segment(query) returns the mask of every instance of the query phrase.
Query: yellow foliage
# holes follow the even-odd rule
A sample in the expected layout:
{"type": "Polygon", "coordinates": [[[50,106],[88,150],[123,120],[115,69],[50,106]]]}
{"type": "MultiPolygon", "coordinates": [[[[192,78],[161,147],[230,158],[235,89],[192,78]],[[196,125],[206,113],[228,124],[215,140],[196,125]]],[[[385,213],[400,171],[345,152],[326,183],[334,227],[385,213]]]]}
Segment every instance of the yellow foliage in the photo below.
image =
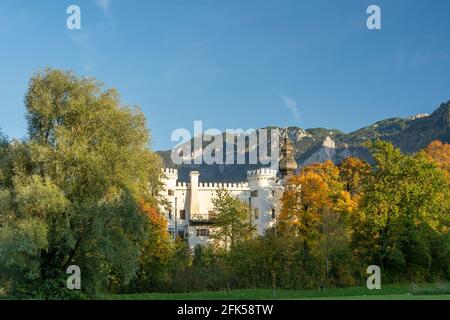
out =
{"type": "Polygon", "coordinates": [[[447,172],[447,174],[450,174],[450,144],[440,142],[439,140],[434,141],[424,149],[425,154],[427,158],[435,162],[437,165],[439,167],[447,172]]]}
{"type": "Polygon", "coordinates": [[[312,232],[322,223],[323,215],[328,212],[334,212],[340,215],[344,218],[358,207],[359,196],[352,197],[350,193],[344,189],[344,185],[340,180],[340,173],[339,168],[329,161],[319,164],[311,164],[302,169],[300,173],[289,180],[282,198],[282,208],[279,218],[279,224],[281,231],[289,227],[296,227],[299,236],[306,236],[312,232]]]}

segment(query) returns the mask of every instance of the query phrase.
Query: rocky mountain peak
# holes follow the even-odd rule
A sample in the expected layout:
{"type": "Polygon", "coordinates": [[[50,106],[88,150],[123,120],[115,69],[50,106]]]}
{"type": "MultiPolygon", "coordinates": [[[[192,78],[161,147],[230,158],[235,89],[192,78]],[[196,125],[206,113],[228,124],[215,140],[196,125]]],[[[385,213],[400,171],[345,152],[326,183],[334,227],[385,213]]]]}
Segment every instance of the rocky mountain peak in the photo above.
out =
{"type": "Polygon", "coordinates": [[[405,118],[407,119],[405,120],[412,121],[418,119],[429,117],[429,114],[427,113],[420,113],[415,115],[405,118]]]}
{"type": "Polygon", "coordinates": [[[432,113],[432,117],[437,118],[443,122],[446,126],[450,126],[450,101],[441,104],[439,108],[432,113]]]}
{"type": "Polygon", "coordinates": [[[335,143],[330,137],[331,136],[327,136],[323,142],[322,145],[323,147],[328,148],[334,149],[336,148],[336,144],[335,143]]]}

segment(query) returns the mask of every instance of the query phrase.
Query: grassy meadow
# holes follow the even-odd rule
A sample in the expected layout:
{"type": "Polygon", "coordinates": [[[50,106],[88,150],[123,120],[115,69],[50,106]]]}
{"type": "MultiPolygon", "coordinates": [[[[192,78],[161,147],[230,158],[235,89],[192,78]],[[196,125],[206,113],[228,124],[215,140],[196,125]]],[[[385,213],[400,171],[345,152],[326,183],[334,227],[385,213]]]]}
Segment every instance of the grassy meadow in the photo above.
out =
{"type": "Polygon", "coordinates": [[[324,300],[426,300],[450,300],[450,284],[429,284],[416,285],[414,289],[411,284],[395,284],[383,286],[380,290],[369,290],[365,287],[331,288],[324,290],[292,290],[252,289],[228,291],[212,291],[185,293],[158,293],[136,294],[106,295],[98,297],[99,299],[110,300],[259,300],[270,299],[299,300],[303,299],[324,300]]]}

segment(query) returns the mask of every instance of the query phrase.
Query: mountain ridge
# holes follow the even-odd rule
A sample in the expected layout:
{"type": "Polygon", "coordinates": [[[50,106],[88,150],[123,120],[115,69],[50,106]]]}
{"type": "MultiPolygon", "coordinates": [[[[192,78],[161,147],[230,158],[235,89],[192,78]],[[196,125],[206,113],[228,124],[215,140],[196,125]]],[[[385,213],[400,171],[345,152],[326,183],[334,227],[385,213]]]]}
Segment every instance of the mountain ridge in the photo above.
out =
{"type": "MultiPolygon", "coordinates": [[[[379,139],[390,142],[406,153],[414,153],[425,147],[434,140],[450,143],[450,101],[442,104],[430,114],[423,113],[405,118],[394,117],[382,120],[348,133],[342,131],[338,129],[318,128],[311,128],[305,129],[294,126],[283,128],[269,126],[259,129],[278,130],[281,136],[286,131],[295,148],[295,157],[300,167],[316,162],[321,162],[328,160],[338,163],[348,156],[359,157],[371,163],[370,155],[363,144],[368,141],[379,139]]],[[[170,158],[171,150],[157,152],[162,157],[165,167],[176,167],[179,171],[179,181],[187,181],[189,172],[193,170],[198,170],[203,181],[210,182],[214,181],[233,182],[245,181],[247,170],[252,170],[263,165],[251,164],[214,164],[210,165],[204,164],[190,164],[174,165],[170,158]]],[[[248,148],[245,154],[248,158],[248,148]]],[[[237,151],[233,149],[235,156],[237,151]]],[[[269,146],[271,141],[269,135],[269,146]]]]}

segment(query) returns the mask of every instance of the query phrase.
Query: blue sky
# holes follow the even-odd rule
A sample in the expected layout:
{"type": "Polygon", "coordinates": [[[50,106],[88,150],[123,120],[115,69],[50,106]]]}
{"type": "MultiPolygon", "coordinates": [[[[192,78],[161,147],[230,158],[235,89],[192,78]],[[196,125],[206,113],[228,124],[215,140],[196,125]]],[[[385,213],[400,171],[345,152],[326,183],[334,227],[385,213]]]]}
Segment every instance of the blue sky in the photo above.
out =
{"type": "Polygon", "coordinates": [[[171,132],[177,128],[188,128],[192,133],[194,120],[202,120],[205,128],[256,128],[268,125],[296,125],[304,128],[317,127],[337,128],[347,132],[388,117],[404,117],[422,112],[431,112],[450,97],[450,0],[399,0],[393,1],[335,0],[239,0],[235,1],[201,0],[159,1],[127,0],[1,0],[0,5],[0,128],[11,137],[20,138],[26,136],[25,110],[23,100],[29,79],[34,72],[47,66],[74,70],[81,75],[93,76],[121,92],[124,103],[141,106],[148,119],[154,149],[166,149],[174,145],[170,140],[171,132]],[[371,31],[366,28],[366,9],[371,4],[380,5],[382,12],[382,30],[371,31]],[[66,8],[72,4],[80,5],[82,14],[82,30],[66,29],[66,8]]]}

